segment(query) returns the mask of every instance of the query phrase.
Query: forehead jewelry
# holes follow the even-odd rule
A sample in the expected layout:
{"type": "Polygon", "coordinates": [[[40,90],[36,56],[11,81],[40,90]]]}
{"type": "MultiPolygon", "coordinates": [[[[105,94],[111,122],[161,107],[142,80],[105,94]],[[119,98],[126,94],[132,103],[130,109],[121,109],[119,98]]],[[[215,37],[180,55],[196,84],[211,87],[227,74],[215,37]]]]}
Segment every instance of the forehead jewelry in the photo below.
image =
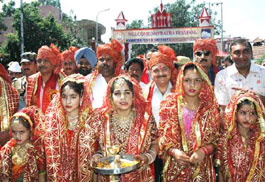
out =
{"type": "Polygon", "coordinates": [[[65,86],[64,90],[67,92],[71,89],[69,85],[65,86]]]}
{"type": "Polygon", "coordinates": [[[17,116],[13,121],[14,126],[15,125],[19,125],[19,118],[17,116]]]}
{"type": "Polygon", "coordinates": [[[116,80],[115,83],[121,86],[122,85],[126,84],[126,81],[124,79],[120,78],[116,80]]]}

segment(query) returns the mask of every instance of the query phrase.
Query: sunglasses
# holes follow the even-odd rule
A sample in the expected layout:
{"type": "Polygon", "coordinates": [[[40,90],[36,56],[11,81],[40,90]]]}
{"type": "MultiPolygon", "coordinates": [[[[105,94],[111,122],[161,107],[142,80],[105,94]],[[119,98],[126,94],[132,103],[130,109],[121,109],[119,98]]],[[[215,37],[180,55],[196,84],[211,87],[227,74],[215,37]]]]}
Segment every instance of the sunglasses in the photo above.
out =
{"type": "Polygon", "coordinates": [[[195,55],[200,57],[200,56],[204,55],[205,56],[209,56],[211,52],[209,51],[199,51],[195,53],[195,55]]]}

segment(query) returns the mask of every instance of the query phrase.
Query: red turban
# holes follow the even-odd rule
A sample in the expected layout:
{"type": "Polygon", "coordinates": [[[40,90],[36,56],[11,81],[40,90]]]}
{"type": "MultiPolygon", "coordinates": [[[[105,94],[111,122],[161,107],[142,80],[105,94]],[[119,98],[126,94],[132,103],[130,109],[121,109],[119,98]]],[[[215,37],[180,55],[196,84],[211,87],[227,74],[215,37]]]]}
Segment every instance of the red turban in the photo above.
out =
{"type": "Polygon", "coordinates": [[[115,76],[119,75],[121,68],[123,64],[122,50],[123,48],[122,44],[118,41],[114,39],[112,39],[111,42],[103,45],[98,46],[97,51],[97,58],[101,57],[104,54],[106,54],[110,56],[116,64],[115,72],[114,74],[115,76]]]}
{"type": "Polygon", "coordinates": [[[199,50],[206,51],[204,50],[210,51],[213,58],[213,66],[216,66],[216,56],[218,52],[218,50],[217,45],[215,40],[213,39],[207,38],[209,39],[200,39],[195,42],[193,46],[193,50],[194,54],[197,50],[199,50]]]}
{"type": "Polygon", "coordinates": [[[79,49],[77,47],[71,46],[70,46],[68,50],[65,50],[62,54],[62,62],[64,62],[68,60],[70,60],[76,64],[75,59],[74,60],[75,52],[79,49]]]}
{"type": "Polygon", "coordinates": [[[151,58],[149,62],[148,63],[149,69],[150,69],[155,65],[159,63],[163,63],[169,67],[172,71],[174,68],[174,61],[178,60],[177,59],[175,53],[173,49],[167,46],[163,45],[159,46],[158,47],[158,52],[155,52],[151,54],[151,58]]]}
{"type": "Polygon", "coordinates": [[[52,64],[54,67],[55,65],[55,69],[54,71],[55,73],[59,73],[61,69],[61,63],[62,57],[59,49],[53,44],[51,44],[50,48],[47,46],[46,45],[41,47],[38,51],[37,60],[39,59],[43,59],[47,58],[52,64]]]}

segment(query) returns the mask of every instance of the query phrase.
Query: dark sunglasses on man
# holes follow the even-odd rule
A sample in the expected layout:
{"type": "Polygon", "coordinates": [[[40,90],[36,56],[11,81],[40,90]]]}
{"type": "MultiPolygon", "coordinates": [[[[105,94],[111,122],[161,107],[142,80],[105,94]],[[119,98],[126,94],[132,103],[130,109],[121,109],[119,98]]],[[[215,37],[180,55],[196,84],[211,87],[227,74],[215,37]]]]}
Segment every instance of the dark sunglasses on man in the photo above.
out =
{"type": "Polygon", "coordinates": [[[209,56],[211,52],[209,51],[198,51],[194,54],[197,56],[201,57],[202,55],[207,56],[209,56]]]}

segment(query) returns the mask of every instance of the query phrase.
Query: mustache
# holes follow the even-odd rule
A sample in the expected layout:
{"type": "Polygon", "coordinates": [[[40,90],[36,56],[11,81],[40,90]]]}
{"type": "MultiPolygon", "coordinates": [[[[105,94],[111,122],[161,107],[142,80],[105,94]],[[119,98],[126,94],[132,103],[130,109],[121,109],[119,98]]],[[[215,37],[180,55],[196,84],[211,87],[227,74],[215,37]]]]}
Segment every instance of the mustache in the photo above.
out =
{"type": "Polygon", "coordinates": [[[44,66],[39,66],[39,69],[46,69],[48,67],[44,66]]]}
{"type": "Polygon", "coordinates": [[[167,75],[159,75],[158,78],[162,78],[167,77],[167,75]]]}
{"type": "Polygon", "coordinates": [[[139,76],[135,74],[131,74],[132,78],[133,77],[139,78],[139,76]]]}
{"type": "Polygon", "coordinates": [[[208,62],[208,60],[206,59],[202,59],[201,58],[200,63],[204,62],[208,62]]]}
{"type": "Polygon", "coordinates": [[[99,66],[103,69],[104,68],[109,68],[110,66],[106,64],[103,64],[99,66]]]}

